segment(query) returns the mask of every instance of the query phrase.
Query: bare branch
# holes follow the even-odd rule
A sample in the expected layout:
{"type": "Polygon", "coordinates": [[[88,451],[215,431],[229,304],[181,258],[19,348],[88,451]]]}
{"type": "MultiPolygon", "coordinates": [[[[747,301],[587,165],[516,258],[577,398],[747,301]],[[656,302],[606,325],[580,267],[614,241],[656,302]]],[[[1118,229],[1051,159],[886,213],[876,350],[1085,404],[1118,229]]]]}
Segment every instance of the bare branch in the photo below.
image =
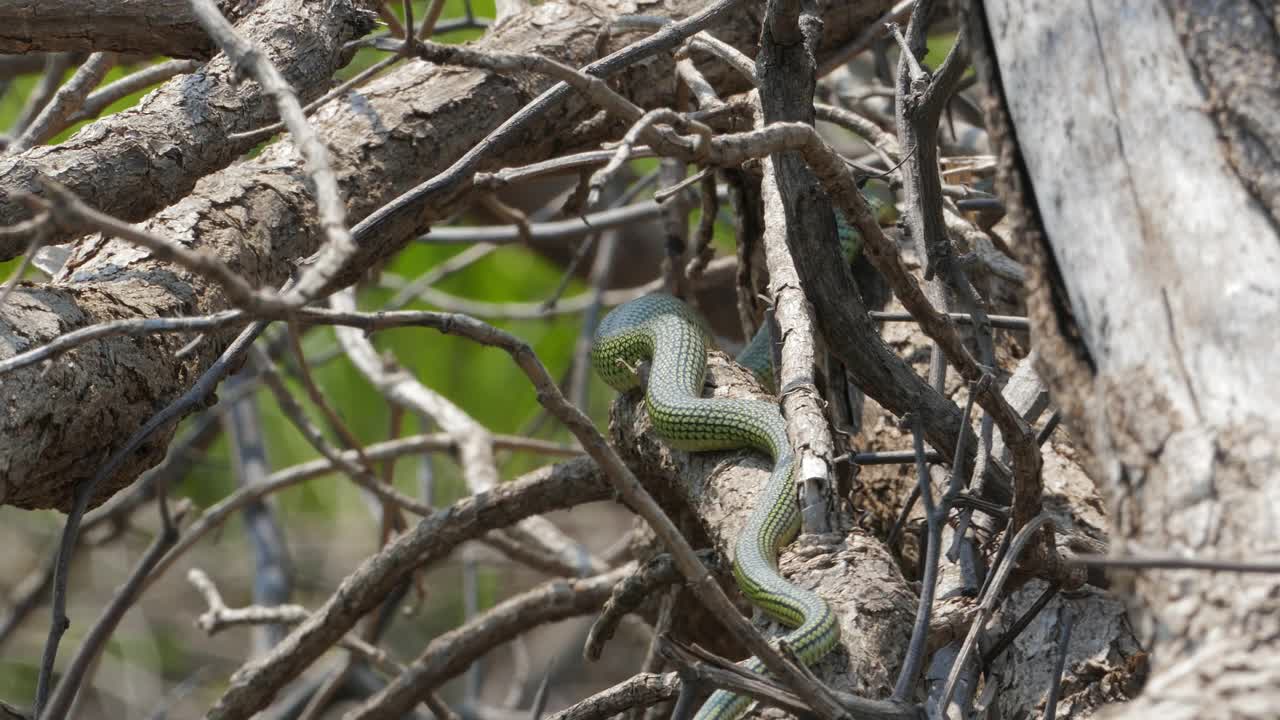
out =
{"type": "Polygon", "coordinates": [[[679,691],[680,683],[675,672],[663,675],[642,673],[634,676],[625,681],[581,701],[564,710],[549,716],[546,720],[605,720],[631,708],[642,708],[675,698],[679,691]]]}
{"type": "MultiPolygon", "coordinates": [[[[410,412],[431,418],[454,439],[468,490],[473,493],[484,493],[498,484],[498,475],[492,434],[451,401],[432,390],[397,365],[393,359],[379,355],[366,335],[355,328],[339,327],[334,330],[348,357],[360,372],[391,402],[410,412]]],[[[569,565],[585,552],[578,543],[567,536],[546,518],[529,518],[520,523],[529,539],[538,545],[537,550],[559,557],[569,565]]],[[[331,307],[340,312],[355,311],[354,291],[344,289],[330,298],[331,307]]]]}
{"type": "MultiPolygon", "coordinates": [[[[626,615],[633,612],[659,590],[680,580],[681,576],[670,556],[664,554],[657,557],[637,569],[635,573],[621,580],[614,588],[592,626],[583,649],[583,657],[592,661],[598,660],[607,644],[626,615]]],[[[703,562],[714,565],[716,558],[712,553],[700,552],[703,562]]]]}
{"type": "MultiPolygon", "coordinates": [[[[94,209],[129,221],[139,220],[187,195],[198,179],[233,162],[253,146],[253,142],[226,140],[228,134],[257,127],[276,119],[276,107],[258,85],[240,84],[229,59],[220,56],[190,75],[175,78],[136,106],[105,119],[54,148],[36,149],[0,161],[0,225],[10,224],[29,215],[25,208],[12,200],[19,191],[36,192],[36,176],[43,174],[63,184],[94,209]]],[[[243,25],[245,35],[281,68],[290,84],[302,99],[312,99],[327,90],[333,72],[345,63],[344,43],[369,30],[372,16],[351,0],[319,5],[305,0],[266,0],[254,4],[243,25]]],[[[26,245],[0,239],[0,260],[18,256],[26,245]]],[[[77,236],[76,228],[63,228],[50,242],[64,242],[77,236]]],[[[172,15],[173,2],[156,2],[172,15]]]]}
{"type": "Polygon", "coordinates": [[[11,154],[21,153],[36,145],[43,144],[70,124],[69,117],[78,109],[83,106],[88,95],[102,80],[116,62],[116,56],[112,53],[95,53],[82,64],[75,73],[57,92],[39,114],[6,151],[11,154]]]}
{"type": "Polygon", "coordinates": [[[326,239],[318,254],[309,260],[301,276],[297,278],[291,291],[290,301],[300,305],[312,299],[356,252],[356,247],[346,225],[346,210],[340,195],[327,150],[309,123],[297,96],[283,75],[253,44],[239,37],[211,0],[191,0],[192,7],[202,25],[218,44],[240,72],[252,75],[275,102],[281,118],[289,129],[295,145],[305,158],[308,175],[314,190],[320,227],[326,239]]]}
{"type": "MultiPolygon", "coordinates": [[[[131,0],[125,3],[104,4],[90,0],[41,0],[38,2],[0,5],[0,53],[17,55],[36,52],[113,52],[147,56],[158,55],[182,58],[208,59],[217,49],[187,7],[169,0],[131,0]]],[[[219,5],[235,21],[242,18],[244,10],[254,5],[233,0],[220,0],[219,5]]]]}
{"type": "Polygon", "coordinates": [[[178,75],[191,73],[200,68],[203,63],[196,60],[171,60],[142,68],[120,79],[103,86],[88,95],[81,106],[66,122],[70,124],[96,118],[110,105],[128,96],[178,75]]]}
{"type": "Polygon", "coordinates": [[[211,720],[250,716],[256,708],[262,708],[286,681],[296,676],[343,636],[366,613],[379,605],[388,593],[416,568],[428,565],[446,556],[460,543],[520,519],[570,505],[606,497],[610,492],[593,462],[582,460],[544,469],[516,481],[503,484],[482,495],[469,497],[428,517],[366,561],[346,578],[331,598],[288,636],[268,655],[243,667],[232,679],[230,688],[207,713],[211,720]]]}
{"type": "Polygon", "coordinates": [[[582,580],[554,580],[506,600],[459,627],[435,638],[409,666],[385,688],[346,716],[347,720],[389,720],[402,717],[431,689],[463,671],[472,661],[515,635],[538,625],[592,612],[602,605],[615,585],[636,569],[633,562],[606,573],[582,580]]]}
{"type": "MultiPolygon", "coordinates": [[[[467,185],[449,185],[479,169],[483,158],[515,164],[556,156],[602,137],[605,126],[586,135],[558,132],[581,118],[580,103],[569,103],[569,113],[542,114],[567,93],[558,91],[519,114],[522,105],[546,80],[512,84],[507,77],[408,62],[371,83],[361,92],[362,106],[334,103],[314,118],[338,168],[352,218],[368,215],[389,195],[443,169],[454,157],[466,156],[452,173],[426,187],[430,194],[423,213],[395,203],[364,224],[360,256],[348,265],[352,277],[402,245],[414,231],[456,208],[467,185]],[[468,157],[465,153],[513,112],[519,115],[468,157]],[[369,117],[379,117],[390,133],[371,127],[369,117]],[[421,96],[422,87],[432,87],[429,99],[421,96]],[[430,135],[433,144],[415,140],[430,135]]],[[[14,440],[3,448],[10,476],[6,503],[57,505],[58,488],[91,474],[97,455],[114,438],[88,428],[102,428],[105,412],[121,424],[140,423],[159,405],[181,392],[181,378],[195,375],[217,355],[214,349],[227,335],[220,333],[177,358],[178,340],[166,337],[140,344],[120,337],[68,355],[40,374],[29,368],[5,380],[23,390],[1,422],[0,431],[14,440]],[[147,392],[138,393],[136,367],[149,367],[147,392]],[[75,406],[50,399],[77,396],[75,406]],[[45,418],[36,437],[35,415],[45,418]],[[89,375],[93,385],[79,385],[89,375]]],[[[301,159],[285,144],[209,179],[198,192],[156,215],[143,226],[149,232],[219,256],[255,287],[276,287],[294,271],[293,260],[312,254],[319,245],[310,197],[304,186],[301,159]]],[[[69,280],[57,285],[20,287],[2,310],[6,329],[21,326],[21,333],[0,332],[0,338],[24,337],[16,348],[5,342],[1,355],[9,356],[86,325],[133,316],[186,316],[224,311],[227,301],[220,291],[114,240],[97,239],[82,245],[65,270],[69,280]],[[115,298],[136,298],[140,292],[147,300],[122,306],[115,298]]],[[[554,25],[534,24],[536,10],[510,18],[474,47],[518,52],[552,44],[565,50],[559,60],[573,66],[595,56],[594,37],[612,13],[570,5],[554,25]]],[[[693,26],[677,22],[604,63],[611,72],[671,47],[715,17],[725,19],[723,35],[747,47],[755,33],[750,13],[698,15],[693,26]]],[[[210,102],[233,109],[237,127],[258,127],[275,113],[260,94],[248,114],[238,91],[225,98],[216,82],[210,102]]],[[[162,456],[165,436],[136,455],[111,485],[120,486],[162,456]]],[[[672,91],[659,83],[623,84],[633,102],[660,106],[672,91]]],[[[317,5],[303,2],[280,35],[302,46],[298,33],[311,31],[317,5]]],[[[113,172],[111,197],[142,207],[145,196],[125,172],[113,172]]],[[[216,59],[201,72],[173,80],[170,85],[229,78],[230,67],[216,59]]],[[[179,167],[166,160],[145,176],[179,195],[189,187],[166,173],[179,167]]],[[[310,86],[294,76],[303,69],[268,51],[302,97],[310,86]]],[[[864,16],[850,12],[831,25],[830,44],[837,42],[864,16]]],[[[277,19],[273,14],[243,27],[259,44],[277,19]]],[[[134,154],[96,143],[94,157],[129,158],[134,154]]],[[[342,25],[317,40],[321,49],[350,30],[342,25]]],[[[155,146],[174,147],[174,123],[165,122],[165,136],[155,146]]],[[[96,197],[71,187],[88,204],[110,212],[96,197]]],[[[0,164],[0,187],[19,177],[0,164]]],[[[223,153],[231,143],[205,142],[209,152],[223,153]]],[[[181,168],[209,167],[183,156],[181,168]]],[[[208,129],[225,121],[215,108],[208,129]]],[[[137,133],[106,133],[111,142],[137,133]]],[[[326,21],[338,22],[342,13],[325,13],[326,21]]],[[[94,125],[109,132],[109,118],[94,125]]],[[[264,8],[296,0],[272,0],[264,8]]],[[[724,77],[708,73],[713,84],[724,77]]],[[[235,131],[223,123],[218,132],[235,131]]]]}
{"type": "Polygon", "coordinates": [[[166,498],[162,496],[159,501],[162,524],[161,530],[129,576],[116,592],[100,617],[91,627],[74,659],[64,672],[52,696],[42,712],[37,709],[37,717],[58,718],[65,717],[92,666],[95,662],[123,616],[136,601],[145,587],[145,581],[165,552],[176,542],[179,532],[178,526],[189,507],[186,501],[177,507],[171,517],[166,498]]]}

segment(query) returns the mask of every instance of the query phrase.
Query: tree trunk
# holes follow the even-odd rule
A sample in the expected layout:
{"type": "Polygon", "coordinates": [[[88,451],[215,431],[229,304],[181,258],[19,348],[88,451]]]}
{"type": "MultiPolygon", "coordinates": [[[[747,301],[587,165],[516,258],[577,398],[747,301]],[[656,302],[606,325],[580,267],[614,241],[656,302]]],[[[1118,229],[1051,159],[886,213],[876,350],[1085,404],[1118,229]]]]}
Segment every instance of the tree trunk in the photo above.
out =
{"type": "MultiPolygon", "coordinates": [[[[1280,319],[1280,45],[1275,8],[1264,3],[1129,0],[1079,3],[986,1],[982,10],[989,34],[980,71],[1004,102],[991,105],[993,138],[1000,150],[1001,179],[1030,273],[1030,313],[1042,371],[1089,454],[1091,474],[1111,502],[1111,554],[1253,560],[1273,546],[1280,515],[1280,413],[1275,388],[1280,319]]],[[[1276,614],[1280,577],[1185,570],[1142,571],[1122,579],[1139,635],[1152,659],[1151,675],[1140,699],[1113,711],[1127,717],[1273,717],[1280,702],[1280,616],[1276,614]]]]}

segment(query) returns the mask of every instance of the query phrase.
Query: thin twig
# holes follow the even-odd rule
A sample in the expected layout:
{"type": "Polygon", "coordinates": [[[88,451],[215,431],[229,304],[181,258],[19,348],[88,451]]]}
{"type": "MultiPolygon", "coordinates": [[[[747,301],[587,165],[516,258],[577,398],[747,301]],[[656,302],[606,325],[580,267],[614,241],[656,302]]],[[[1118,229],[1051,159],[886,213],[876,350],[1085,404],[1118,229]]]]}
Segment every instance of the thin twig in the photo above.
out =
{"type": "Polygon", "coordinates": [[[591,612],[602,603],[616,583],[634,570],[634,564],[628,564],[604,574],[581,580],[557,579],[506,600],[461,626],[434,639],[413,662],[385,688],[346,716],[351,720],[387,720],[400,717],[418,701],[425,689],[433,687],[464,669],[476,658],[516,634],[537,625],[591,612]]]}
{"type": "Polygon", "coordinates": [[[34,716],[40,717],[50,693],[53,669],[60,641],[70,622],[66,614],[67,590],[71,556],[77,544],[81,521],[101,482],[114,474],[123,462],[158,428],[182,416],[192,407],[202,402],[214,389],[266,326],[265,322],[258,321],[244,329],[213,364],[200,377],[190,389],[153,416],[138,430],[102,465],[92,478],[77,486],[59,545],[52,594],[51,621],[39,671],[34,716]]]}
{"type": "Polygon", "coordinates": [[[39,82],[28,95],[26,102],[20,114],[8,132],[14,136],[21,136],[55,95],[65,73],[72,63],[74,56],[70,53],[51,53],[45,56],[44,72],[39,82]]]}
{"type": "MultiPolygon", "coordinates": [[[[253,599],[256,604],[272,606],[287,603],[293,587],[292,569],[283,528],[266,498],[247,504],[242,510],[244,532],[253,551],[253,599]]],[[[230,455],[238,487],[247,487],[264,482],[270,470],[256,396],[244,393],[241,398],[230,404],[222,419],[226,428],[230,455]]],[[[278,642],[287,631],[282,625],[264,625],[254,631],[252,656],[261,655],[278,642]]],[[[252,366],[248,372],[237,373],[228,382],[230,391],[247,381],[256,385],[256,374],[252,366]]]]}
{"type": "Polygon", "coordinates": [[[1008,552],[1001,563],[993,570],[989,584],[982,597],[978,612],[954,661],[939,701],[938,710],[945,717],[961,672],[974,648],[978,636],[982,631],[998,604],[1004,585],[1024,547],[1037,535],[1042,527],[1051,526],[1051,522],[1047,515],[1040,514],[1024,525],[1010,543],[1008,552]]]}
{"type": "MultiPolygon", "coordinates": [[[[306,481],[335,472],[338,468],[337,464],[325,457],[275,472],[259,485],[242,488],[205,510],[182,536],[178,542],[164,557],[148,582],[157,578],[182,555],[192,548],[201,538],[220,527],[237,511],[252,501],[306,481]]],[[[415,436],[371,445],[366,448],[366,456],[375,461],[400,456],[430,452],[450,451],[455,447],[452,438],[442,434],[415,436]]],[[[407,496],[397,496],[396,501],[398,505],[425,517],[435,511],[429,502],[420,503],[407,496]]],[[[504,439],[517,440],[516,448],[524,444],[524,439],[499,436],[494,440],[497,447],[505,446],[504,439]]],[[[355,461],[354,451],[348,451],[340,454],[346,462],[355,461]]],[[[388,492],[399,492],[389,487],[388,492]]]]}
{"type": "MultiPolygon", "coordinates": [[[[377,234],[383,225],[420,207],[425,200],[439,193],[448,193],[470,180],[481,162],[493,152],[500,152],[520,128],[563,99],[572,90],[567,83],[559,83],[540,95],[493,131],[444,171],[404,193],[360,222],[351,232],[358,242],[377,234]]],[[[720,0],[683,20],[665,25],[655,33],[625,47],[585,67],[582,72],[604,78],[644,58],[674,47],[692,35],[712,25],[730,12],[742,0],[720,0]]]]}
{"type": "MultiPolygon", "coordinates": [[[[660,216],[663,206],[650,199],[632,204],[588,213],[580,217],[556,221],[529,223],[528,240],[539,243],[546,243],[573,238],[631,225],[660,216]]],[[[490,243],[496,245],[516,243],[524,240],[519,229],[511,225],[496,225],[441,228],[434,228],[428,233],[418,238],[418,242],[434,244],[490,243]]]]}
{"type": "Polygon", "coordinates": [[[190,0],[197,19],[215,42],[242,73],[250,74],[276,102],[279,113],[293,137],[293,142],[305,159],[308,175],[313,187],[320,225],[326,238],[324,245],[313,257],[290,291],[289,302],[299,305],[314,297],[343,267],[359,249],[346,226],[346,211],[338,188],[336,176],[329,163],[327,149],[307,120],[304,110],[286,80],[263,53],[239,36],[212,0],[190,0]]]}
{"type": "MultiPolygon", "coordinates": [[[[280,408],[285,415],[303,435],[311,446],[354,481],[359,486],[370,492],[382,500],[421,515],[429,514],[432,509],[394,489],[381,483],[368,465],[348,460],[345,455],[331,445],[298,404],[271,363],[259,360],[256,364],[265,384],[275,397],[280,408]]],[[[363,457],[357,452],[356,458],[363,457]]]]}
{"type": "Polygon", "coordinates": [[[132,94],[181,74],[190,74],[205,64],[197,60],[170,60],[148,66],[101,87],[88,95],[79,109],[66,120],[68,125],[96,118],[110,105],[132,94]]]}
{"type": "Polygon", "coordinates": [[[43,143],[70,125],[68,118],[85,103],[86,98],[116,63],[116,54],[109,52],[99,52],[91,55],[58,91],[40,113],[14,142],[9,146],[9,152],[16,154],[43,143]]]}
{"type": "Polygon", "coordinates": [[[491,254],[499,246],[488,243],[481,243],[464,250],[456,255],[436,265],[399,289],[384,308],[390,310],[398,310],[417,300],[424,289],[431,287],[446,278],[478,262],[491,254]]]}
{"type": "Polygon", "coordinates": [[[1051,683],[1046,701],[1044,720],[1055,720],[1059,696],[1062,688],[1062,679],[1070,647],[1070,639],[1075,618],[1074,614],[1068,607],[1062,606],[1062,614],[1066,616],[1062,618],[1057,641],[1058,647],[1058,652],[1053,670],[1051,683]]]}
{"type": "MultiPolygon", "coordinates": [[[[431,389],[398,366],[390,356],[378,354],[369,338],[356,329],[339,327],[335,331],[344,351],[355,366],[389,401],[417,414],[430,417],[456,440],[464,480],[470,493],[482,493],[494,487],[499,480],[491,433],[453,402],[431,389]]],[[[575,557],[585,552],[577,542],[571,539],[545,518],[531,518],[520,523],[531,539],[539,544],[542,551],[567,557],[575,557]]],[[[336,311],[353,311],[355,307],[354,291],[347,289],[333,295],[329,302],[336,311]]]]}
{"type": "Polygon", "coordinates": [[[1280,561],[1245,561],[1225,559],[1184,557],[1170,555],[1140,554],[1127,556],[1075,555],[1070,556],[1071,562],[1092,566],[1129,569],[1138,571],[1149,570],[1199,570],[1213,572],[1226,572],[1256,574],[1280,574],[1280,561]]]}
{"type": "MultiPolygon", "coordinates": [[[[374,77],[404,59],[403,54],[397,54],[382,59],[331,89],[320,97],[303,107],[304,114],[309,117],[320,107],[374,77]]],[[[256,129],[227,135],[230,141],[255,143],[263,141],[286,129],[286,124],[282,121],[256,129]]]]}
{"type": "Polygon", "coordinates": [[[819,76],[825,76],[830,72],[844,65],[855,57],[871,47],[875,41],[887,35],[886,24],[901,20],[906,14],[912,10],[915,0],[900,0],[892,8],[884,13],[881,17],[867,25],[864,31],[851,41],[836,51],[821,64],[818,70],[819,76]]]}
{"type": "Polygon", "coordinates": [[[1004,652],[1030,623],[1059,592],[1059,586],[1051,582],[1030,606],[982,656],[982,667],[987,668],[1004,652]]]}
{"type": "Polygon", "coordinates": [[[545,720],[605,720],[632,708],[648,707],[676,697],[681,685],[675,672],[661,675],[649,674],[638,674],[620,683],[578,702],[562,711],[548,716],[545,720]]]}
{"type": "MultiPolygon", "coordinates": [[[[992,327],[1005,329],[1026,331],[1030,329],[1030,323],[1028,318],[1020,316],[996,315],[990,315],[985,318],[992,327]]],[[[901,312],[872,311],[868,313],[871,319],[881,322],[915,322],[916,320],[910,313],[901,312]]],[[[955,323],[964,324],[974,322],[974,316],[966,313],[947,313],[946,317],[955,323]]]]}
{"type": "Polygon", "coordinates": [[[67,717],[69,707],[87,678],[89,667],[94,664],[125,613],[137,600],[145,586],[146,579],[163,555],[177,540],[179,533],[178,527],[190,505],[184,500],[171,515],[166,497],[161,489],[158,504],[161,520],[161,529],[123,585],[118,588],[100,617],[91,627],[75,657],[65,671],[43,712],[37,716],[53,719],[67,717]]]}
{"type": "Polygon", "coordinates": [[[941,529],[946,517],[935,504],[929,470],[926,462],[922,423],[913,413],[911,425],[916,465],[918,491],[924,502],[927,527],[927,537],[920,596],[914,625],[906,654],[892,696],[895,700],[904,700],[910,696],[924,659],[926,639],[938,577],[941,529]]]}

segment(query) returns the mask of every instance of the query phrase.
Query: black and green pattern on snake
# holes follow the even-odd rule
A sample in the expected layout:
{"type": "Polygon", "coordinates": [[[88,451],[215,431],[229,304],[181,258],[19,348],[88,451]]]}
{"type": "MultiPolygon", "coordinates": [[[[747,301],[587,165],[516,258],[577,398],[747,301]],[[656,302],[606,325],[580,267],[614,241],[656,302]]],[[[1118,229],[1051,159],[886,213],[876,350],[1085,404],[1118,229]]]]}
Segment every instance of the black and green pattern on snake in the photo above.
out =
{"type": "MultiPolygon", "coordinates": [[[[829,605],[818,596],[787,581],[778,573],[777,558],[780,548],[795,538],[801,523],[793,478],[795,455],[787,438],[784,420],[776,404],[756,399],[701,398],[706,371],[708,335],[700,319],[681,300],[657,293],[620,305],[606,316],[597,330],[592,355],[593,367],[609,385],[622,392],[638,387],[639,381],[633,369],[643,361],[650,363],[645,405],[657,433],[672,447],[693,452],[750,447],[773,457],[774,469],[734,548],[734,571],[738,584],[749,600],[792,630],[785,639],[803,662],[813,663],[831,650],[839,639],[839,623],[829,605]]],[[[751,699],[717,690],[698,712],[695,720],[732,720],[746,711],[751,699]]],[[[747,663],[752,670],[762,671],[761,664],[754,658],[747,663]]]]}

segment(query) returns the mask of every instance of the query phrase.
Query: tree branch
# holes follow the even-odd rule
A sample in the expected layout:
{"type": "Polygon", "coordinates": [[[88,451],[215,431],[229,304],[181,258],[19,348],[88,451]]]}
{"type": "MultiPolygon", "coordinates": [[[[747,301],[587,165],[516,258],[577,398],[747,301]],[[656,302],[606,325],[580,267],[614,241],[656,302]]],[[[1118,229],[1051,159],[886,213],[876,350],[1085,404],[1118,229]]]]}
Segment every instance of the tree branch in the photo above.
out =
{"type": "MultiPolygon", "coordinates": [[[[0,449],[0,467],[7,470],[5,502],[25,507],[66,506],[70,486],[92,472],[103,450],[118,441],[99,428],[141,424],[215,357],[225,329],[180,358],[173,354],[190,338],[172,337],[140,342],[118,337],[68,353],[43,371],[32,368],[5,377],[8,411],[0,421],[0,431],[11,440],[0,449]],[[148,383],[141,389],[134,368],[144,368],[148,383]]],[[[505,119],[514,116],[547,81],[539,76],[519,83],[492,73],[407,63],[363,88],[360,106],[338,101],[320,110],[312,120],[329,149],[351,217],[369,216],[384,199],[446,169],[452,159],[462,157],[505,119]]],[[[206,180],[199,190],[142,225],[149,232],[218,256],[255,287],[279,285],[294,269],[293,261],[311,255],[319,245],[319,229],[298,156],[284,143],[206,180]]],[[[19,287],[0,313],[0,359],[96,321],[134,316],[169,317],[216,312],[226,307],[224,294],[178,268],[152,259],[128,244],[99,237],[82,245],[71,258],[58,285],[19,287]]],[[[583,5],[562,5],[566,12],[553,23],[535,22],[544,9],[511,17],[475,47],[517,52],[555,46],[559,62],[576,66],[595,56],[596,36],[612,16],[583,5]]],[[[484,152],[503,151],[500,161],[509,165],[548,158],[589,139],[557,132],[577,121],[582,102],[572,99],[565,112],[548,118],[526,111],[499,144],[483,143],[484,152]]],[[[426,221],[441,217],[461,199],[456,192],[438,192],[411,213],[398,204],[361,223],[367,243],[348,271],[357,272],[399,248],[426,221]]],[[[618,86],[639,106],[669,103],[675,86],[651,82],[651,66],[638,76],[621,75],[618,86]]],[[[119,487],[161,458],[172,426],[159,432],[157,441],[134,455],[107,487],[119,487]]],[[[757,30],[749,13],[734,13],[716,33],[747,48],[757,30]]],[[[260,97],[261,113],[245,123],[243,101],[214,95],[209,102],[230,103],[237,125],[259,126],[271,103],[260,97]]],[[[848,12],[824,39],[824,49],[856,31],[863,14],[848,12]]],[[[112,197],[145,198],[124,172],[112,180],[112,197]]],[[[300,68],[272,57],[302,96],[306,83],[293,77],[300,68]]],[[[207,71],[171,81],[171,87],[214,78],[207,71]]],[[[128,158],[131,153],[95,146],[104,156],[128,158]]],[[[324,42],[348,32],[341,26],[331,29],[324,42]]],[[[221,64],[216,77],[229,79],[231,68],[221,64]]],[[[659,41],[674,43],[681,36],[659,33],[659,41]]],[[[170,121],[165,119],[165,143],[172,143],[170,121]]],[[[161,183],[185,191],[177,177],[161,183]]],[[[209,148],[220,153],[228,143],[208,142],[209,148]]],[[[101,201],[73,187],[92,206],[101,201]]],[[[288,18],[293,28],[308,9],[288,18]]],[[[725,75],[708,72],[709,81],[722,82],[725,75]]],[[[674,9],[701,7],[688,0],[674,9]]],[[[474,171],[480,159],[462,164],[474,171]]],[[[620,56],[632,63],[634,52],[620,56]]]]}
{"type": "MultiPolygon", "coordinates": [[[[39,52],[113,52],[144,56],[159,55],[180,58],[208,59],[218,50],[198,23],[188,7],[170,0],[134,0],[106,3],[89,0],[40,0],[36,2],[8,3],[0,7],[0,53],[16,55],[39,52]]],[[[218,4],[222,12],[234,22],[242,19],[256,4],[239,0],[221,0],[218,4]]]]}
{"type": "MultiPolygon", "coordinates": [[[[28,211],[15,200],[19,192],[38,192],[37,176],[43,174],[61,183],[95,209],[134,222],[186,196],[200,178],[227,166],[253,147],[253,141],[228,141],[227,135],[260,127],[277,119],[276,105],[260,86],[241,83],[229,58],[220,55],[193,73],[173,79],[135,106],[97,122],[54,148],[31,150],[0,162],[0,225],[9,225],[28,216],[28,211]]],[[[274,63],[304,102],[324,93],[334,72],[350,58],[344,44],[366,33],[372,25],[372,14],[363,9],[366,0],[346,0],[322,5],[302,0],[262,0],[243,20],[243,33],[274,63]]],[[[17,256],[25,250],[27,240],[0,238],[0,261],[17,256]]],[[[70,226],[48,240],[55,244],[73,239],[80,233],[70,226]]],[[[172,14],[174,2],[157,2],[172,14]]]]}

